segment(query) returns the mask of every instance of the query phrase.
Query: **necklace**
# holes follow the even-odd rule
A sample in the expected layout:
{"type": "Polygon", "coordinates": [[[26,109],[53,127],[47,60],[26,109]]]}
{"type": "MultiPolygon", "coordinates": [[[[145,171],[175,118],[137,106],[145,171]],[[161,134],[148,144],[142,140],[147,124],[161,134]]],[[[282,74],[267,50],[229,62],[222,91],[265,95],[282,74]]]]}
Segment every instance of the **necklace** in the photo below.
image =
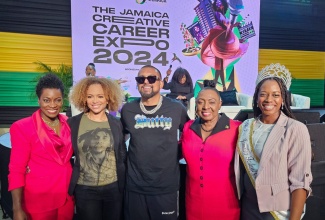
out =
{"type": "Polygon", "coordinates": [[[59,122],[58,118],[57,118],[52,122],[46,121],[42,116],[42,120],[47,124],[52,127],[53,127],[57,126],[59,122]]]}
{"type": "Polygon", "coordinates": [[[107,117],[105,113],[104,118],[101,117],[97,119],[93,119],[91,115],[91,114],[88,113],[90,112],[86,113],[85,113],[88,119],[95,122],[103,122],[107,121],[107,117]]]}
{"type": "Polygon", "coordinates": [[[212,129],[208,130],[207,130],[203,128],[202,119],[200,124],[201,125],[201,129],[206,132],[211,132],[216,126],[220,117],[220,115],[219,113],[218,118],[216,124],[214,125],[212,129]]]}
{"type": "Polygon", "coordinates": [[[163,99],[161,95],[158,103],[156,107],[149,111],[147,110],[146,109],[142,101],[140,99],[140,108],[143,113],[148,114],[153,114],[159,110],[162,104],[162,101],[163,99]]]}
{"type": "Polygon", "coordinates": [[[208,130],[205,130],[202,125],[201,123],[201,129],[206,132],[210,132],[214,129],[215,125],[212,129],[208,130]]]}
{"type": "Polygon", "coordinates": [[[49,122],[47,121],[42,117],[41,117],[44,122],[56,133],[57,133],[57,131],[55,127],[59,124],[60,121],[59,121],[57,117],[53,122],[49,122]]]}

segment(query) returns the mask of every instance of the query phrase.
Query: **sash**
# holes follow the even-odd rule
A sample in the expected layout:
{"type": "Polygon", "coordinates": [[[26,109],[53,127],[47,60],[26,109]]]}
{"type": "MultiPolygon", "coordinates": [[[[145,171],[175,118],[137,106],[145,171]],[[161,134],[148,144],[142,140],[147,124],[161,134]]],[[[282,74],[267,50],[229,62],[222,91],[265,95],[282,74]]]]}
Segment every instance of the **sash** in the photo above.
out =
{"type": "MultiPolygon", "coordinates": [[[[243,123],[239,128],[239,140],[238,140],[236,149],[242,161],[245,168],[247,174],[254,188],[255,188],[255,182],[258,172],[260,159],[255,153],[252,139],[254,126],[255,122],[256,122],[254,118],[244,121],[243,123]]],[[[271,211],[270,213],[274,218],[276,220],[288,220],[290,215],[290,211],[271,211]]]]}

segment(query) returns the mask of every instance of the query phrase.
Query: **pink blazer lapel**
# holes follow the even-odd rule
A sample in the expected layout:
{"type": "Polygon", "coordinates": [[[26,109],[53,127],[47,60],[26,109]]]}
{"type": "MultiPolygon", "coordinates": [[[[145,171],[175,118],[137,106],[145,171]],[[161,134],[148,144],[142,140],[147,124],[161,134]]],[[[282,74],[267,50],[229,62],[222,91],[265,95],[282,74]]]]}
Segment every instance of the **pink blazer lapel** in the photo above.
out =
{"type": "Polygon", "coordinates": [[[63,163],[65,163],[71,159],[73,152],[72,144],[71,139],[71,132],[70,127],[67,122],[66,119],[60,120],[62,125],[61,130],[61,138],[63,139],[64,143],[68,148],[65,157],[63,159],[63,163]]]}
{"type": "Polygon", "coordinates": [[[55,161],[61,165],[65,164],[63,162],[63,161],[56,150],[55,149],[53,142],[50,138],[48,134],[49,133],[48,129],[42,121],[40,113],[40,110],[37,110],[32,116],[34,124],[36,128],[37,133],[40,141],[43,147],[55,161]]]}

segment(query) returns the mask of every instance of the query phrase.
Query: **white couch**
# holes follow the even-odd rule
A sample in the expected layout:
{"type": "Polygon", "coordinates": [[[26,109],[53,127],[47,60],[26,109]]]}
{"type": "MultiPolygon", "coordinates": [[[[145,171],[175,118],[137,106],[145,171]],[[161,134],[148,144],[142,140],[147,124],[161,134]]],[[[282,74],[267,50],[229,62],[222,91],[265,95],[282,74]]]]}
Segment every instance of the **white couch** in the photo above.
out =
{"type": "Polygon", "coordinates": [[[300,95],[296,94],[291,94],[291,100],[292,104],[291,109],[309,109],[310,107],[310,97],[300,95]]]}
{"type": "MultiPolygon", "coordinates": [[[[228,117],[233,119],[238,113],[240,110],[245,109],[252,109],[252,105],[253,97],[246,94],[240,93],[236,93],[236,95],[237,101],[239,105],[237,106],[223,106],[221,107],[219,112],[221,113],[225,113],[228,117]]],[[[193,96],[190,101],[188,105],[188,114],[191,119],[194,119],[195,117],[195,99],[193,96]]]]}
{"type": "Polygon", "coordinates": [[[219,113],[225,113],[228,117],[232,119],[237,115],[240,110],[245,109],[252,109],[253,96],[250,96],[246,94],[240,93],[236,93],[237,103],[238,101],[238,106],[221,106],[219,113]]]}

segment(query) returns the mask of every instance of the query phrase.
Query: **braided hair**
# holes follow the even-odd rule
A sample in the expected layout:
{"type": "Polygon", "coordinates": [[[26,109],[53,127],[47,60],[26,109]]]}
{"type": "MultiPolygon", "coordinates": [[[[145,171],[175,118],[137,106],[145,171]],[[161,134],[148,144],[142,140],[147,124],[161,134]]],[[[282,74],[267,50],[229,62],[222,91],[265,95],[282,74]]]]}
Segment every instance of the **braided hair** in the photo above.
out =
{"type": "Polygon", "coordinates": [[[290,107],[290,100],[288,91],[284,83],[280,78],[276,77],[272,77],[270,78],[266,78],[259,82],[256,87],[255,90],[253,98],[253,107],[254,117],[258,117],[262,112],[258,106],[257,103],[258,98],[258,94],[260,90],[261,87],[266,80],[273,80],[277,82],[279,86],[281,92],[281,96],[283,100],[283,103],[281,111],[287,116],[291,118],[295,119],[295,118],[290,107]]]}

